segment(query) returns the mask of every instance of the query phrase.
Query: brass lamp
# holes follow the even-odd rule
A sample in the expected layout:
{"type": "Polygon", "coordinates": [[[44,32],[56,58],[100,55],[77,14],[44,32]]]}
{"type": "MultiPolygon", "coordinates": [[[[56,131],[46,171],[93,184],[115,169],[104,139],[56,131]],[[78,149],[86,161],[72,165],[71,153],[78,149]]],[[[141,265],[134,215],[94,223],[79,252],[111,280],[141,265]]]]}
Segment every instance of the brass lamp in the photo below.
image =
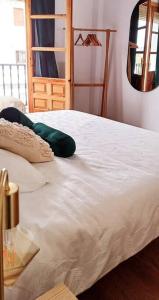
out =
{"type": "Polygon", "coordinates": [[[3,262],[3,247],[4,231],[6,231],[10,230],[15,227],[19,222],[19,189],[17,184],[11,183],[9,181],[8,174],[8,170],[4,169],[0,171],[0,300],[4,300],[4,283],[3,262]]]}

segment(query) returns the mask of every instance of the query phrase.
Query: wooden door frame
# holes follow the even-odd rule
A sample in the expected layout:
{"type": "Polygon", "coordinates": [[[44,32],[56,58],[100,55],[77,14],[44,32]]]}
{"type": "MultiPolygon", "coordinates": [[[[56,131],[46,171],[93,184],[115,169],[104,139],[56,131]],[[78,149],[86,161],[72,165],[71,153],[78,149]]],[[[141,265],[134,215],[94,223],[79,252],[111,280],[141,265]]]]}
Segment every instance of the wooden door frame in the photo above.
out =
{"type": "Polygon", "coordinates": [[[28,17],[31,13],[31,0],[25,0],[25,12],[26,30],[26,42],[27,50],[26,48],[27,54],[27,69],[28,87],[28,100],[29,112],[32,112],[33,110],[33,102],[31,101],[30,100],[32,96],[33,90],[32,80],[31,80],[33,72],[33,61],[30,49],[32,48],[32,38],[31,23],[31,19],[28,17]]]}
{"type": "Polygon", "coordinates": [[[148,82],[148,78],[150,59],[151,46],[152,36],[152,30],[153,26],[154,12],[157,11],[157,7],[159,10],[159,4],[154,5],[154,3],[152,6],[151,0],[148,0],[148,4],[147,17],[146,23],[149,24],[146,26],[145,41],[145,46],[143,56],[143,66],[142,75],[142,79],[141,83],[142,91],[147,91],[148,82]]]}

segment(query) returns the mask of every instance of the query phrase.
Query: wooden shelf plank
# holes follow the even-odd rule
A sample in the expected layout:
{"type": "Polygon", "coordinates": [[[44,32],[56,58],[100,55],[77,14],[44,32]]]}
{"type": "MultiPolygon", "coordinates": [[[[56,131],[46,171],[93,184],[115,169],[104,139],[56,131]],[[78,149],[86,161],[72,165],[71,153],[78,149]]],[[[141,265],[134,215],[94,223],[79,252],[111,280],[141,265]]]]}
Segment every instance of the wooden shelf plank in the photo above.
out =
{"type": "Polygon", "coordinates": [[[52,15],[31,15],[30,18],[32,19],[36,19],[34,20],[39,19],[65,19],[66,18],[66,14],[56,14],[52,15]]]}
{"type": "Polygon", "coordinates": [[[105,85],[102,83],[73,83],[74,87],[102,87],[105,85]]]}
{"type": "Polygon", "coordinates": [[[58,85],[62,85],[61,84],[65,85],[66,80],[63,78],[55,78],[39,77],[33,76],[32,78],[33,84],[34,82],[37,83],[45,83],[43,82],[48,83],[50,83],[58,85]]]}
{"type": "Polygon", "coordinates": [[[65,52],[66,50],[66,48],[62,48],[52,47],[32,47],[31,50],[34,51],[39,51],[54,52],[65,52]]]}
{"type": "Polygon", "coordinates": [[[46,93],[43,94],[39,92],[33,92],[33,98],[36,99],[42,99],[47,101],[48,100],[56,101],[65,102],[65,97],[63,96],[59,96],[59,94],[55,94],[51,95],[45,94],[46,93]]]}
{"type": "Polygon", "coordinates": [[[26,16],[27,44],[27,49],[28,81],[28,85],[29,111],[32,112],[40,110],[40,111],[44,111],[58,109],[71,109],[71,102],[70,98],[71,90],[71,72],[70,68],[71,46],[70,48],[72,33],[72,12],[73,0],[64,0],[66,8],[63,12],[53,12],[55,11],[45,13],[44,9],[38,13],[32,11],[31,0],[25,0],[26,6],[26,16]],[[64,78],[61,79],[41,77],[36,77],[35,66],[34,56],[36,54],[45,53],[61,53],[64,58],[65,70],[64,78]],[[47,21],[55,20],[58,19],[62,21],[63,25],[66,29],[65,35],[66,37],[61,45],[57,45],[53,43],[51,45],[34,43],[32,38],[35,27],[35,23],[38,22],[45,23],[45,19],[47,21]],[[34,98],[34,96],[38,96],[39,99],[34,98]],[[34,94],[35,90],[39,94],[34,94]],[[44,92],[46,96],[44,97],[44,92]]]}
{"type": "Polygon", "coordinates": [[[90,28],[92,29],[84,28],[73,28],[74,31],[79,31],[94,32],[117,32],[117,30],[113,29],[94,29],[90,28]]]}

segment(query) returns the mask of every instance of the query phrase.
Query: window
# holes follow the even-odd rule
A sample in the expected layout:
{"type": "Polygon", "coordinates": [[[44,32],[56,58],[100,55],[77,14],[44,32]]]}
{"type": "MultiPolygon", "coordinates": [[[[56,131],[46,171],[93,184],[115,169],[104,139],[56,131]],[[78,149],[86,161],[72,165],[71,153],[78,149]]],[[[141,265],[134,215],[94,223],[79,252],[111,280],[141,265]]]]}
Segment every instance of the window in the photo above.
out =
{"type": "Polygon", "coordinates": [[[134,74],[141,75],[142,75],[143,65],[144,48],[145,42],[146,32],[146,28],[147,10],[147,6],[146,6],[143,4],[142,3],[139,7],[139,17],[137,33],[137,44],[138,48],[136,50],[135,67],[135,69],[134,74]]]}
{"type": "MultiPolygon", "coordinates": [[[[144,51],[146,34],[146,30],[147,24],[146,26],[147,11],[147,7],[144,3],[139,6],[139,17],[137,33],[137,44],[138,48],[136,49],[135,70],[134,74],[142,75],[143,67],[144,55],[144,51]]],[[[158,48],[158,44],[159,24],[159,14],[156,8],[156,6],[153,6],[152,9],[151,21],[152,25],[151,36],[151,45],[149,51],[149,72],[155,72],[156,68],[157,52],[158,48]]]]}
{"type": "Polygon", "coordinates": [[[155,73],[156,69],[157,56],[158,46],[158,42],[159,26],[159,15],[158,11],[154,11],[152,21],[153,25],[152,23],[153,28],[152,26],[151,42],[150,55],[149,67],[149,71],[154,71],[155,73]]]}
{"type": "Polygon", "coordinates": [[[21,8],[13,8],[14,20],[14,25],[17,26],[24,26],[24,10],[21,8]]]}
{"type": "Polygon", "coordinates": [[[26,62],[26,52],[25,51],[21,51],[17,50],[16,53],[16,64],[25,64],[26,62]]]}

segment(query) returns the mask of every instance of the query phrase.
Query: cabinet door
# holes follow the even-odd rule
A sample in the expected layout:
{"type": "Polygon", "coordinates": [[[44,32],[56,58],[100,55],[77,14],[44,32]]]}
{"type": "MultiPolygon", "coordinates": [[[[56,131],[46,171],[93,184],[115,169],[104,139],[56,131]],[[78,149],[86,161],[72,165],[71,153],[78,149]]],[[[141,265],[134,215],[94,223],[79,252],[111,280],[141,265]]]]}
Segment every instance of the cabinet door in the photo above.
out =
{"type": "Polygon", "coordinates": [[[28,80],[28,87],[29,109],[30,112],[63,109],[71,109],[71,104],[70,94],[71,72],[70,60],[71,52],[71,41],[72,19],[72,0],[26,0],[26,20],[27,36],[28,80]],[[56,6],[60,7],[61,11],[57,13],[55,8],[56,6]]]}

